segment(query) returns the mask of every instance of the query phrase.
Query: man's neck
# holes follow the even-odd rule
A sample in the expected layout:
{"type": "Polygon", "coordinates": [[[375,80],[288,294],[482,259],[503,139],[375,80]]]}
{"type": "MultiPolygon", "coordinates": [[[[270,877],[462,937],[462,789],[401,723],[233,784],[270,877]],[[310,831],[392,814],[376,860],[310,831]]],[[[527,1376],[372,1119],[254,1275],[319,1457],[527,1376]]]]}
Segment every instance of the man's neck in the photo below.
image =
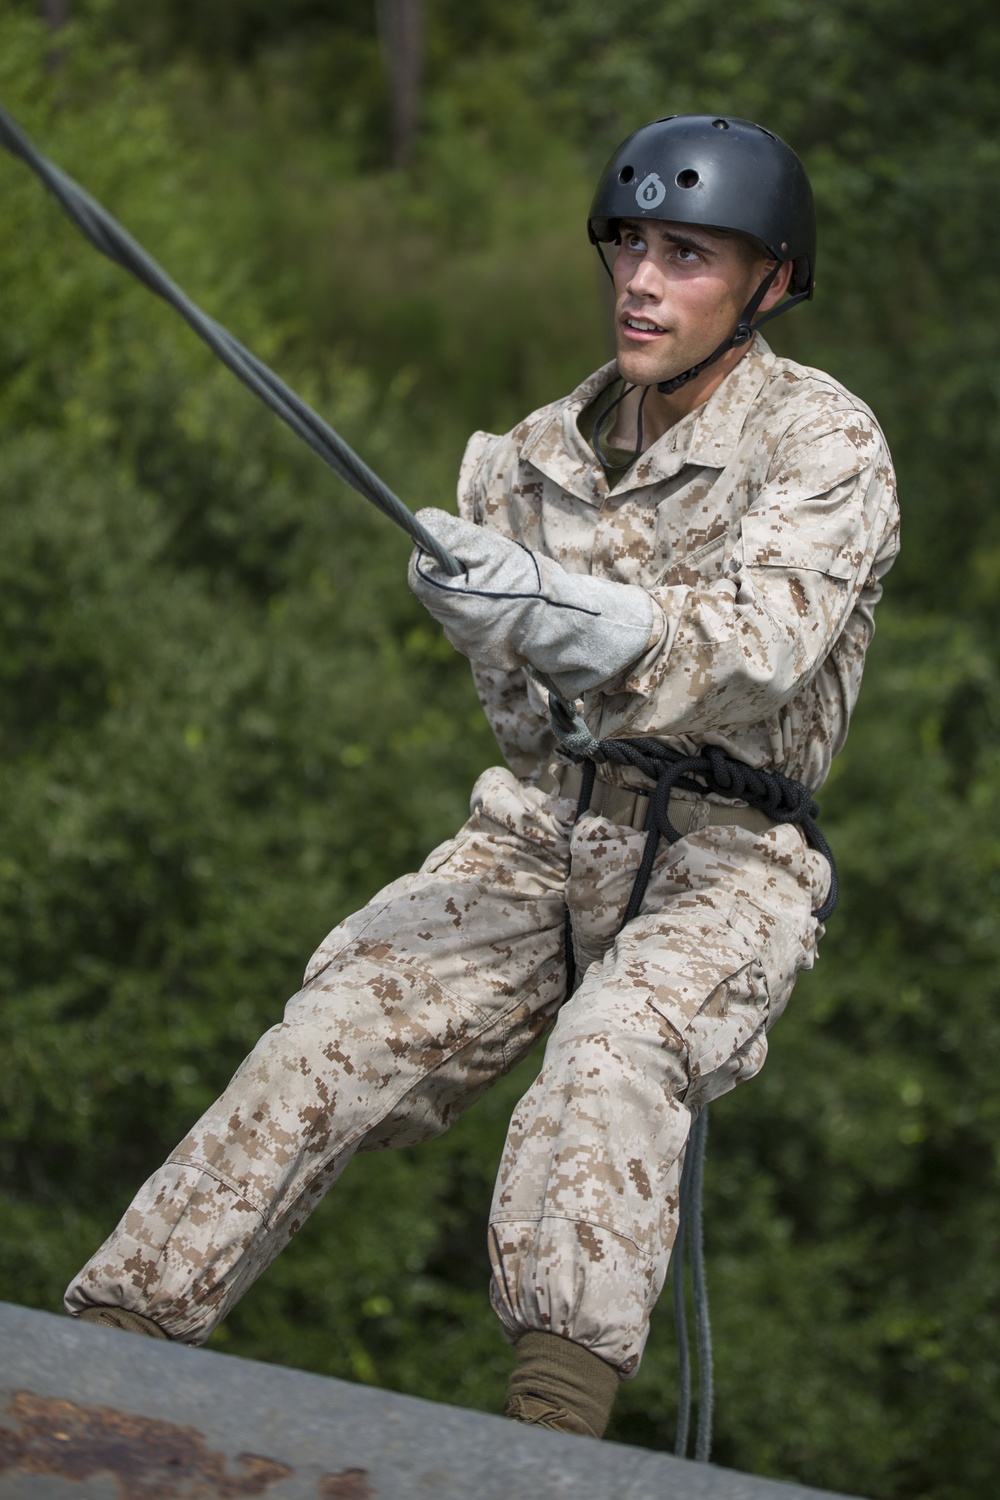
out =
{"type": "MultiPolygon", "coordinates": [[[[687,415],[706,403],[731,372],[750,347],[750,343],[727,351],[715,364],[671,394],[660,393],[655,385],[650,387],[642,408],[643,433],[642,452],[647,449],[687,415]]],[[[638,386],[623,399],[616,410],[616,419],[606,441],[616,447],[635,450],[637,435],[637,416],[643,388],[638,386]]]]}

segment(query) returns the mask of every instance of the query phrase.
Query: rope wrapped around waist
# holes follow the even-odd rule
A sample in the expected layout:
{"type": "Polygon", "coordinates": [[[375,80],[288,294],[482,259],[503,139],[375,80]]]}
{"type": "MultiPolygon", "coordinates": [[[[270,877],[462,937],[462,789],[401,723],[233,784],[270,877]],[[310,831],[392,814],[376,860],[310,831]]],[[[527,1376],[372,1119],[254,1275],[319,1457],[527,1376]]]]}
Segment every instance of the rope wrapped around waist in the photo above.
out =
{"type": "Polygon", "coordinates": [[[823,923],[831,916],[838,902],[839,884],[834,855],[818,824],[819,810],[807,786],[779,772],[752,768],[715,746],[705,746],[688,756],[652,738],[610,739],[593,742],[593,749],[600,754],[589,753],[581,764],[582,782],[577,810],[578,816],[590,806],[598,762],[611,762],[634,767],[653,782],[646,825],[647,839],[622,923],[638,916],[661,838],[672,844],[683,836],[671,822],[668,811],[670,795],[678,789],[703,794],[710,792],[744,802],[775,823],[795,823],[801,828],[808,845],[823,855],[830,865],[831,883],[826,899],[813,915],[823,923]]]}

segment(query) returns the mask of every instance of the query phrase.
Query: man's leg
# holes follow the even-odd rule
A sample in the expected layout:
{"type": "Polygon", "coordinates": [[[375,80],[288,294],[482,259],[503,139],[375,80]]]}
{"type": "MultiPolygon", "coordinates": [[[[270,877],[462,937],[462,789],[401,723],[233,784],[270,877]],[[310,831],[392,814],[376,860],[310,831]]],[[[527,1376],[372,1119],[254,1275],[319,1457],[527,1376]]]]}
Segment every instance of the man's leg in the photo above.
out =
{"type": "MultiPolygon", "coordinates": [[[[648,1331],[649,1315],[663,1285],[677,1224],[679,1177],[692,1112],[761,1068],[767,1051],[766,1029],[786,1001],[797,969],[812,961],[816,927],[809,910],[823,875],[795,829],[775,830],[760,841],[741,830],[707,829],[666,853],[652,883],[644,914],[626,928],[563,1007],[546,1047],[545,1065],[512,1119],[490,1218],[493,1302],[509,1338],[518,1342],[526,1332],[577,1345],[625,1379],[636,1372],[648,1331]]],[[[572,1378],[598,1403],[607,1389],[606,1376],[577,1357],[572,1378]]],[[[510,1391],[515,1405],[536,1379],[542,1337],[524,1347],[535,1377],[518,1366],[510,1391]]],[[[555,1360],[538,1394],[556,1406],[567,1390],[555,1360]]]]}
{"type": "Polygon", "coordinates": [[[308,968],[306,986],[289,1003],[283,1021],[263,1036],[222,1095],[139,1194],[111,1237],[71,1284],[65,1301],[70,1312],[108,1305],[150,1318],[172,1338],[200,1344],[304,1221],[357,1149],[406,1144],[438,1134],[542,1033],[563,996],[562,911],[569,838],[545,797],[521,787],[507,772],[491,771],[478,782],[473,815],[461,834],[430,856],[419,873],[396,882],[331,933],[308,968]]]}

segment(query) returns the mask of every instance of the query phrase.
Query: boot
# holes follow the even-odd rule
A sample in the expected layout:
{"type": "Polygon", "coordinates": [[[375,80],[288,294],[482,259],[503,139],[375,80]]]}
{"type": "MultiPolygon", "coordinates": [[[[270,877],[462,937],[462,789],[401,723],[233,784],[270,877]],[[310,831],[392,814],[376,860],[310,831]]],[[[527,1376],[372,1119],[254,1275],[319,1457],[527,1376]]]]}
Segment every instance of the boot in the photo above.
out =
{"type": "Polygon", "coordinates": [[[154,1321],[147,1317],[117,1306],[93,1306],[78,1314],[80,1320],[162,1340],[168,1340],[168,1336],[154,1321]]]}
{"type": "Polygon", "coordinates": [[[516,1345],[517,1362],[510,1378],[503,1415],[517,1421],[573,1434],[597,1438],[603,1436],[609,1421],[619,1382],[617,1370],[579,1344],[546,1332],[532,1331],[521,1336],[516,1345]]]}

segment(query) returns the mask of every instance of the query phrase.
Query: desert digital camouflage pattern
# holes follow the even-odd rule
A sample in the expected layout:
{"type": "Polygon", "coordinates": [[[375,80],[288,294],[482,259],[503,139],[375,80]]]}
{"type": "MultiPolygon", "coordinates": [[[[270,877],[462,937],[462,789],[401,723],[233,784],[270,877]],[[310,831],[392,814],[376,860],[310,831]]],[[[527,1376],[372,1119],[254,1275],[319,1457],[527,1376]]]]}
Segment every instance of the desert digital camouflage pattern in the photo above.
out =
{"type": "MultiPolygon", "coordinates": [[[[573,1338],[629,1376],[637,1369],[675,1234],[679,1173],[692,1113],[763,1066],[769,1029],[787,1002],[797,971],[813,963],[829,869],[796,829],[707,826],[708,806],[698,798],[687,836],[660,850],[640,916],[618,933],[645,836],[588,811],[575,825],[543,709],[520,675],[476,669],[481,695],[511,768],[486,771],[474,788],[471,819],[456,836],[331,933],[311,960],[303,987],[237,1072],[226,1091],[140,1192],[113,1234],[67,1290],[67,1310],[114,1304],[153,1317],[171,1337],[199,1344],[292,1236],[355,1152],[418,1142],[439,1134],[551,1026],[542,1071],[510,1123],[489,1229],[493,1304],[510,1339],[535,1328],[573,1338]],[[562,916],[572,913],[578,986],[567,998],[562,916]]],[[[595,734],[655,733],[683,748],[715,742],[752,765],[778,768],[818,786],[847,730],[883,575],[895,555],[897,518],[888,453],[870,413],[831,379],[774,357],[759,338],[709,402],[661,438],[611,491],[575,420],[615,371],[611,366],[504,438],[474,437],[459,485],[462,512],[556,557],[564,566],[647,586],[663,612],[663,630],[625,680],[584,703],[595,734]]]]}
{"type": "MultiPolygon", "coordinates": [[[[845,738],[885,573],[898,551],[898,517],[891,460],[871,411],[829,376],[775,356],[758,334],[741,361],[708,402],[670,429],[612,489],[576,422],[582,410],[617,374],[613,364],[597,372],[568,397],[533,414],[503,439],[477,432],[466,450],[459,490],[460,512],[554,558],[570,571],[596,574],[645,587],[661,609],[660,629],[646,654],[623,677],[584,699],[584,716],[595,737],[654,735],[685,751],[711,743],[753,766],[779,770],[818,789],[845,738]]],[[[553,757],[554,746],[540,696],[517,675],[478,668],[476,685],[506,759],[520,776],[532,776],[553,757]]],[[[640,773],[617,766],[605,772],[611,782],[642,784],[640,773]]]]}

